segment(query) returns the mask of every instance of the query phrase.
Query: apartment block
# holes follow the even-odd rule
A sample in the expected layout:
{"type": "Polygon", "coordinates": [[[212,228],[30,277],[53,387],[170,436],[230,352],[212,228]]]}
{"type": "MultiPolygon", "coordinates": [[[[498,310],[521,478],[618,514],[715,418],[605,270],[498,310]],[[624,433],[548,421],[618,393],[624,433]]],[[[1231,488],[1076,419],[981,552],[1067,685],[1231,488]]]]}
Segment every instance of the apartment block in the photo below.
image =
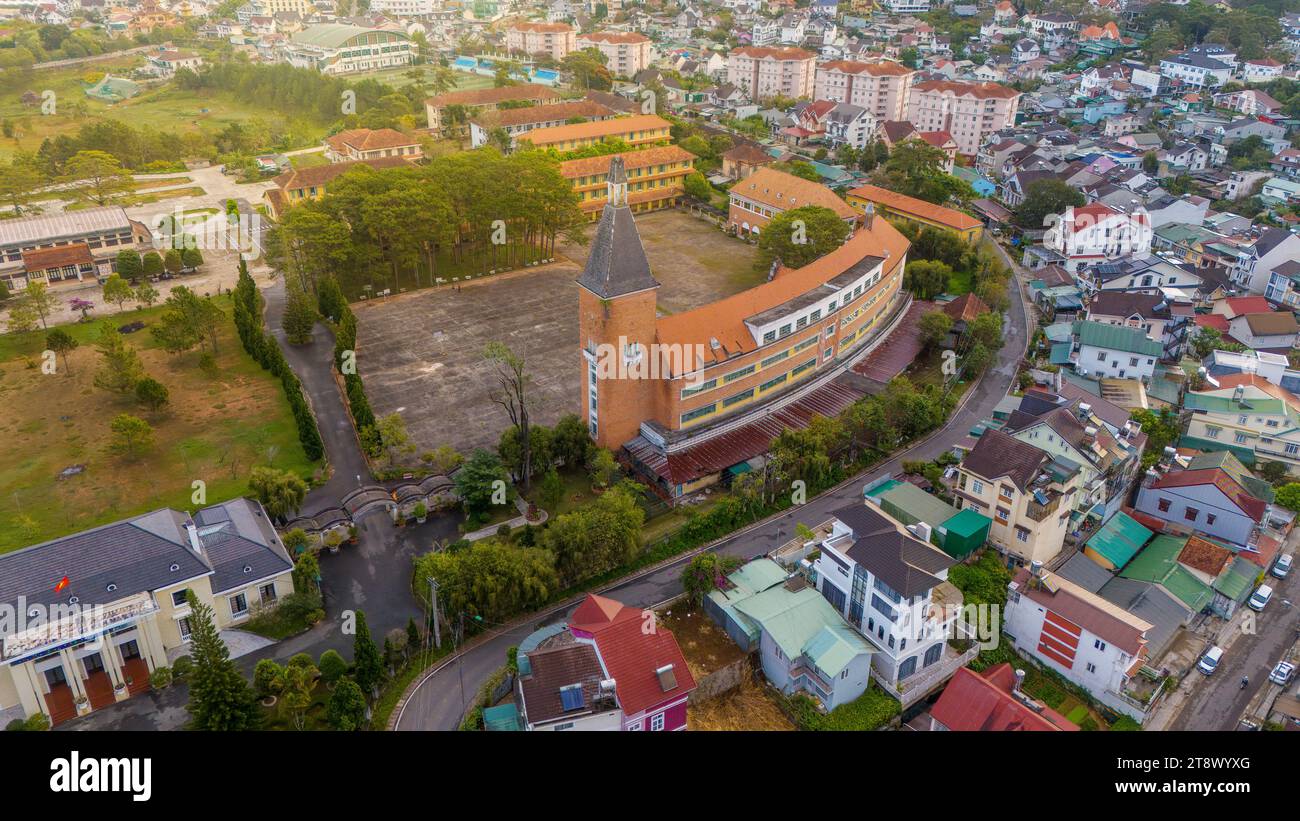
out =
{"type": "Polygon", "coordinates": [[[919,131],[946,131],[956,141],[960,154],[975,156],[988,136],[1015,124],[1021,94],[1013,89],[994,83],[968,83],[938,80],[932,80],[914,84],[910,91],[907,111],[908,118],[919,131]]]}
{"type": "Polygon", "coordinates": [[[727,76],[728,82],[744,90],[751,100],[756,101],[780,95],[792,98],[811,97],[814,91],[815,57],[813,53],[800,48],[786,47],[765,47],[752,46],[733,49],[728,56],[727,76]]]}
{"type": "Polygon", "coordinates": [[[835,60],[818,65],[815,74],[815,99],[834,101],[858,106],[866,110],[872,121],[870,130],[874,131],[880,122],[906,119],[910,93],[916,72],[896,62],[884,61],[874,63],[846,60],[835,60]]]}
{"type": "Polygon", "coordinates": [[[643,34],[632,32],[619,32],[607,31],[584,34],[577,36],[576,45],[578,49],[597,48],[607,59],[607,67],[613,76],[629,78],[651,65],[651,40],[643,34]]]}
{"type": "Polygon", "coordinates": [[[506,49],[511,52],[520,52],[532,56],[541,55],[557,61],[563,60],[568,54],[576,49],[576,30],[570,25],[563,23],[522,22],[511,25],[506,31],[506,49]]]}

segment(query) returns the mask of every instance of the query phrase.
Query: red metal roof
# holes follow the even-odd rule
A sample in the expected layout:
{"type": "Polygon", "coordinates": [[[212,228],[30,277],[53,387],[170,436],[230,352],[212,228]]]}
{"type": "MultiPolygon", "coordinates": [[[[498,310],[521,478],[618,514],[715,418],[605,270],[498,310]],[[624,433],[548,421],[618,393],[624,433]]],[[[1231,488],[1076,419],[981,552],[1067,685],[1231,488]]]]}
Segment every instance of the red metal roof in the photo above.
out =
{"type": "Polygon", "coordinates": [[[949,729],[955,731],[1076,731],[1080,729],[1059,713],[1045,705],[1039,713],[1013,696],[1015,673],[1008,662],[986,670],[982,675],[964,667],[958,669],[931,710],[931,716],[949,729]]]}
{"type": "Polygon", "coordinates": [[[782,408],[735,429],[670,454],[666,455],[640,435],[623,446],[635,460],[671,485],[683,484],[710,475],[767,452],[773,440],[787,428],[801,429],[807,427],[813,415],[834,416],[865,395],[865,392],[836,380],[820,387],[782,408]]]}
{"type": "Polygon", "coordinates": [[[852,369],[856,372],[874,381],[885,383],[901,373],[917,358],[923,347],[920,335],[919,321],[921,316],[935,307],[933,303],[914,299],[902,322],[891,332],[888,338],[852,369]]]}
{"type": "Polygon", "coordinates": [[[604,597],[589,594],[570,619],[570,630],[588,633],[592,636],[609,675],[615,679],[618,698],[626,717],[635,715],[667,701],[685,697],[695,688],[696,684],[683,655],[671,631],[655,623],[650,630],[643,629],[643,611],[604,597]],[[674,687],[664,690],[656,671],[667,665],[673,665],[674,687]]]}
{"type": "Polygon", "coordinates": [[[1158,489],[1213,485],[1245,514],[1257,522],[1261,521],[1267,507],[1267,503],[1250,495],[1226,472],[1219,468],[1205,468],[1207,469],[1171,471],[1152,483],[1152,487],[1158,489]]]}

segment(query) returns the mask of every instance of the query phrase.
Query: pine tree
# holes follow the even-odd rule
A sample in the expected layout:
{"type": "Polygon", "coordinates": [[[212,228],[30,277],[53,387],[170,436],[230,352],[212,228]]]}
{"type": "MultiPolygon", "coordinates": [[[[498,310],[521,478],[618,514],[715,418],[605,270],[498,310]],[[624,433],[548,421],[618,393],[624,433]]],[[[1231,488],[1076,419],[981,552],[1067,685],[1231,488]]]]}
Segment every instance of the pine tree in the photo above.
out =
{"type": "Polygon", "coordinates": [[[288,342],[296,345],[310,342],[317,317],[316,310],[307,294],[297,285],[287,285],[286,302],[282,323],[288,342]]]}
{"type": "Polygon", "coordinates": [[[194,729],[214,731],[238,731],[255,729],[260,720],[253,691],[229,657],[228,649],[220,637],[214,622],[212,608],[198,601],[192,590],[187,596],[191,610],[189,620],[192,628],[191,657],[194,663],[194,670],[190,678],[190,699],[187,709],[192,715],[194,729]]]}
{"type": "Polygon", "coordinates": [[[361,689],[375,696],[383,675],[383,663],[378,648],[372,639],[363,611],[356,610],[356,632],[354,642],[354,676],[361,689]]]}

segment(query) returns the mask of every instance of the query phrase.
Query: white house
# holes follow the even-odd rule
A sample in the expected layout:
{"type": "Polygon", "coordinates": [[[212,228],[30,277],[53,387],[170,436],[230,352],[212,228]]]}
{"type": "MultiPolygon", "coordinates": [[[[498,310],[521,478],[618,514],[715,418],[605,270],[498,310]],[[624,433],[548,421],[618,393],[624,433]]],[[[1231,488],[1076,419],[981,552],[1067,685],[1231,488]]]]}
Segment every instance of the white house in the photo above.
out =
{"type": "Polygon", "coordinates": [[[1300,259],[1300,238],[1283,227],[1266,229],[1251,245],[1238,247],[1238,259],[1232,269],[1231,275],[1234,282],[1251,294],[1264,294],[1271,272],[1287,261],[1300,259]]]}
{"type": "Polygon", "coordinates": [[[1165,352],[1162,344],[1142,329],[1089,321],[1075,322],[1074,332],[1079,346],[1076,370],[1083,375],[1095,378],[1139,379],[1146,383],[1151,378],[1156,363],[1165,352]]]}
{"type": "Polygon", "coordinates": [[[1043,244],[1066,259],[1062,266],[1073,273],[1084,266],[1122,257],[1147,254],[1150,250],[1152,235],[1149,217],[1142,208],[1130,214],[1100,203],[1093,204],[1077,207],[1071,206],[1061,215],[1057,216],[1043,237],[1043,244]]]}
{"type": "Polygon", "coordinates": [[[1128,683],[1147,661],[1147,633],[1153,626],[1097,595],[1035,564],[1020,570],[1008,587],[1004,632],[1016,650],[1033,658],[1089,692],[1097,700],[1140,721],[1145,717],[1145,706],[1125,693],[1128,683]]]}

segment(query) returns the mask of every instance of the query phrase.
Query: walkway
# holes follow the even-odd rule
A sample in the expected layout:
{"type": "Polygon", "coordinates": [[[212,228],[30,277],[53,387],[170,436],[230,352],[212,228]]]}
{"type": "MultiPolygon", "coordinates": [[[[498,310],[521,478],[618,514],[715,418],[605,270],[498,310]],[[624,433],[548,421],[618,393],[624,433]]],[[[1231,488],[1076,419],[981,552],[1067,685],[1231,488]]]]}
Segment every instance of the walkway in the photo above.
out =
{"type": "MultiPolygon", "coordinates": [[[[1027,346],[1030,317],[1023,294],[1029,277],[1015,265],[1017,285],[1004,332],[1005,343],[992,367],[970,391],[944,427],[907,450],[798,507],[744,529],[716,543],[641,572],[597,591],[631,606],[651,608],[681,595],[680,576],[683,567],[699,552],[714,551],[747,559],[765,554],[786,542],[798,524],[826,521],[838,507],[860,501],[863,483],[898,472],[903,460],[932,459],[950,449],[952,443],[989,415],[1010,389],[1027,346]]],[[[565,619],[579,599],[484,635],[428,674],[410,694],[396,718],[397,730],[451,730],[459,726],[469,699],[487,677],[505,663],[507,650],[540,626],[565,619]]]]}

